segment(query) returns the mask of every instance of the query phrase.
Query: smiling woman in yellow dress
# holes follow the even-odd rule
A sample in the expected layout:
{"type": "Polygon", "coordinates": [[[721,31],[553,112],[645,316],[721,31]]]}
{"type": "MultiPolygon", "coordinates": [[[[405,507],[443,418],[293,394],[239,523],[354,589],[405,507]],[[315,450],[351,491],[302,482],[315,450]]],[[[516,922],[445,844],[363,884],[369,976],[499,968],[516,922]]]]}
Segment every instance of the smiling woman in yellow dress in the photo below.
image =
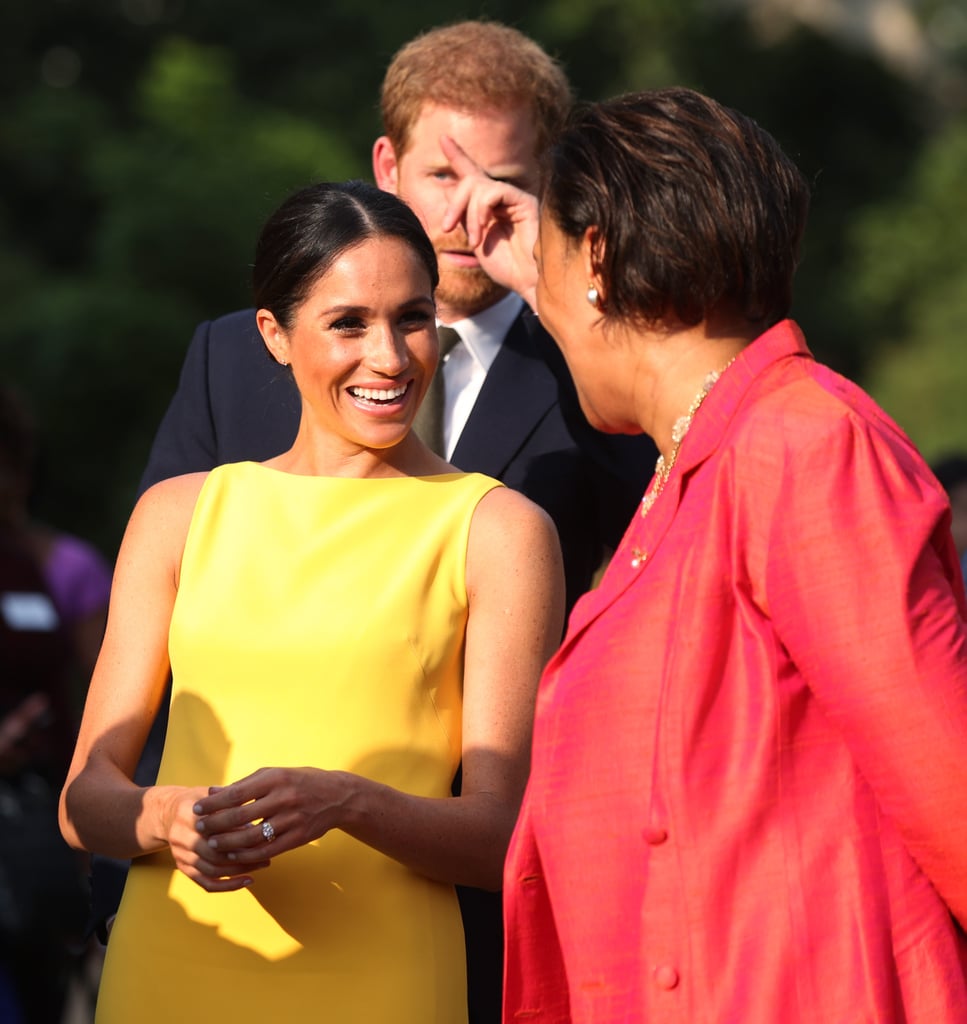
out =
{"type": "Polygon", "coordinates": [[[240,1011],[247,1020],[319,1019],[452,1024],[466,1019],[464,950],[454,884],[499,889],[503,860],[526,778],[536,681],[562,630],[563,583],[557,537],[546,515],[521,496],[485,476],[457,473],[409,430],[438,360],[433,294],[438,275],[433,249],[414,214],[394,196],[362,183],[312,185],[287,200],[262,229],[253,272],[258,324],[270,356],[293,373],[303,401],[299,432],[292,449],[265,463],[239,463],[158,483],[136,505],[119,555],[107,630],[61,804],[61,828],[71,845],[134,862],[108,950],[98,1005],[99,1022],[206,1021],[240,1011]],[[137,758],[164,691],[169,666],[173,681],[167,742],[157,785],[142,787],[131,781],[137,758]],[[462,762],[462,794],[450,796],[451,781],[462,762]]]}

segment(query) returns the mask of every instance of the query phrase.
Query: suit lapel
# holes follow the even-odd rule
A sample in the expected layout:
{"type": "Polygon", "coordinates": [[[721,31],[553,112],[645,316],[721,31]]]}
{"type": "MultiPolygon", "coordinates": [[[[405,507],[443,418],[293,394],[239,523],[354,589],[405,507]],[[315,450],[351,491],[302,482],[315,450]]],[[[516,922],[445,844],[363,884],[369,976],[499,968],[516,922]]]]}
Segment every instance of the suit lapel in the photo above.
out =
{"type": "Polygon", "coordinates": [[[499,478],[524,445],[535,428],[557,401],[557,382],[542,358],[539,350],[524,321],[526,313],[522,312],[514,321],[487,376],[453,454],[452,462],[459,468],[499,478]]]}

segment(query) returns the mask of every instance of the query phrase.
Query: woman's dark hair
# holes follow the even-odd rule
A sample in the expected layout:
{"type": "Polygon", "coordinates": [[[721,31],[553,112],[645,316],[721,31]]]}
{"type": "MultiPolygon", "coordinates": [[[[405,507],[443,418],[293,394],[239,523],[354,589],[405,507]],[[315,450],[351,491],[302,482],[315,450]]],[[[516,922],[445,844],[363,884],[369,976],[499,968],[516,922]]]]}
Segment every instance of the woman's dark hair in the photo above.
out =
{"type": "Polygon", "coordinates": [[[339,183],[318,183],[302,189],[290,196],[268,219],[257,241],[252,276],[255,306],[270,310],[284,330],[291,330],[297,310],[313,286],[343,252],[369,238],[396,237],[408,244],[426,267],[433,290],[437,285],[439,277],[435,251],[418,218],[406,204],[394,195],[363,181],[350,181],[339,183]]]}
{"type": "Polygon", "coordinates": [[[578,108],[544,160],[542,198],[549,215],[566,236],[579,241],[590,227],[598,230],[594,256],[604,285],[606,314],[653,324],[671,320],[693,327],[717,308],[728,308],[764,329],[790,314],[792,283],[809,206],[809,188],[803,176],[774,139],[751,119],[689,89],[671,88],[633,94],[578,108]]]}

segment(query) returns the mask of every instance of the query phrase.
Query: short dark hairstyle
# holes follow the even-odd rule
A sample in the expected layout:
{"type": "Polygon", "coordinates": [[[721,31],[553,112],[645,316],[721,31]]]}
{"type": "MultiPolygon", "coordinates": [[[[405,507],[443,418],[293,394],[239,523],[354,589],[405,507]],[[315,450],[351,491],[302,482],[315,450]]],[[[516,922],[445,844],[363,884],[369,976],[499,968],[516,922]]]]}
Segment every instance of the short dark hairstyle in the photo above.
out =
{"type": "Polygon", "coordinates": [[[366,182],[354,180],[340,183],[323,182],[305,187],[287,198],[266,222],[257,241],[252,276],[255,307],[269,309],[284,330],[291,330],[298,309],[313,286],[343,252],[369,238],[386,237],[398,238],[409,245],[425,266],[434,291],[440,278],[433,246],[415,213],[399,198],[366,182]]]}
{"type": "Polygon", "coordinates": [[[771,136],[749,118],[687,88],[670,88],[620,96],[609,101],[579,106],[543,163],[542,200],[554,223],[569,237],[579,241],[590,227],[598,229],[598,243],[594,254],[605,288],[605,315],[652,324],[675,321],[693,327],[716,309],[728,308],[763,330],[790,314],[792,283],[809,206],[809,189],[804,177],[771,136]]]}

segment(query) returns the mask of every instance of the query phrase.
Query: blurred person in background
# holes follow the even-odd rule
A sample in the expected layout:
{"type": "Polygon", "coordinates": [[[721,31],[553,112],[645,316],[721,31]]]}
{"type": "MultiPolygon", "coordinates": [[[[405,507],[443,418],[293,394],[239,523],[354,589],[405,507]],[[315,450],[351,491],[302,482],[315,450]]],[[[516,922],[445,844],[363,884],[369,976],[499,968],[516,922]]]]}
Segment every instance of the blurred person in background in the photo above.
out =
{"type": "Polygon", "coordinates": [[[9,1007],[1,1020],[29,1024],[55,1024],[60,1018],[71,976],[82,967],[79,958],[86,903],[82,861],[66,846],[56,827],[56,793],[63,783],[76,731],[76,682],[87,675],[101,637],[111,579],[105,563],[90,545],[70,535],[32,520],[28,510],[37,457],[36,428],[23,398],[9,386],[0,387],[0,957],[10,983],[9,1007]]]}
{"type": "Polygon", "coordinates": [[[22,397],[10,387],[0,388],[0,523],[34,558],[40,568],[70,640],[74,673],[85,687],[93,669],[103,636],[110,593],[111,571],[107,562],[97,549],[87,541],[60,528],[36,520],[30,513],[30,500],[36,484],[39,460],[37,430],[33,417],[22,397]]]}

